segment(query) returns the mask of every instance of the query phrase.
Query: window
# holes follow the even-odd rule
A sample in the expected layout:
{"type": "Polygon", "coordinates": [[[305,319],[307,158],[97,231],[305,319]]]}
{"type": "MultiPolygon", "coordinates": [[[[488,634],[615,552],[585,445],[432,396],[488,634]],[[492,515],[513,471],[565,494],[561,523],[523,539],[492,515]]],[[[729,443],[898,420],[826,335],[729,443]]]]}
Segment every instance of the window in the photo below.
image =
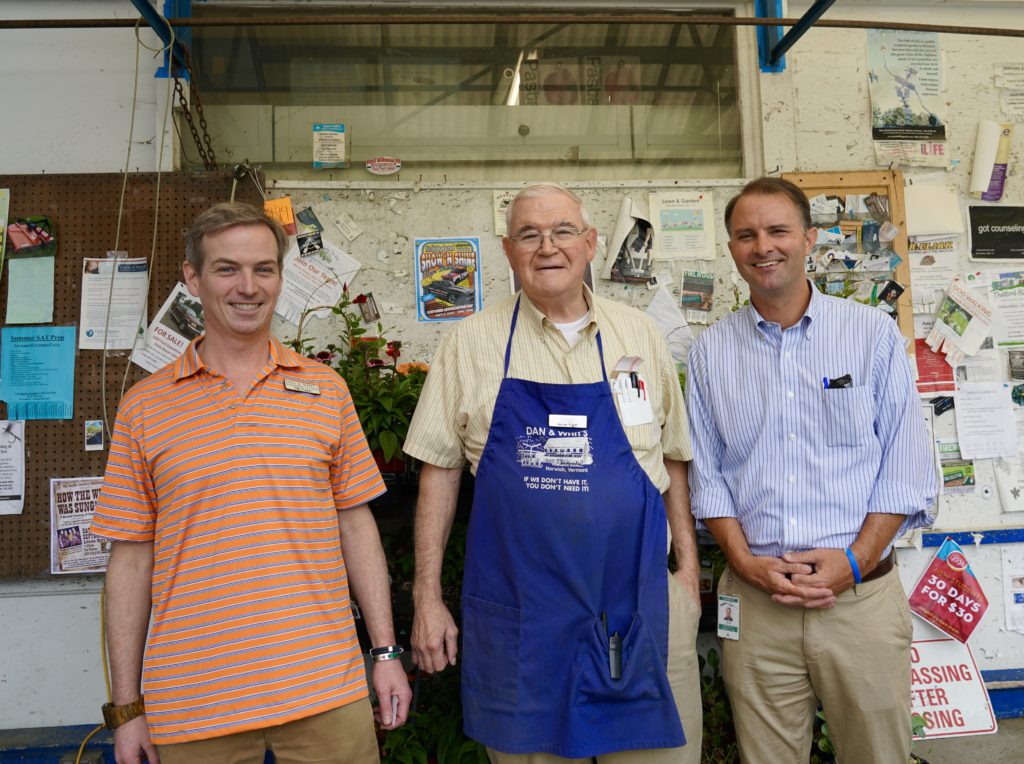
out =
{"type": "MultiPolygon", "coordinates": [[[[715,25],[645,21],[639,13],[620,14],[613,23],[545,22],[541,13],[471,12],[472,23],[437,23],[438,12],[361,12],[375,23],[293,26],[284,19],[339,13],[332,6],[256,6],[246,9],[232,5],[194,5],[196,17],[279,18],[279,24],[192,28],[193,56],[198,84],[218,159],[225,165],[247,159],[279,177],[325,177],[311,169],[314,123],[345,123],[350,167],[331,171],[334,179],[366,181],[365,160],[380,156],[397,156],[403,161],[403,178],[463,180],[550,178],[561,180],[736,177],[742,174],[735,27],[715,25]]],[[[185,162],[198,159],[183,128],[185,162]]],[[[725,12],[693,10],[700,15],[725,12]]]]}

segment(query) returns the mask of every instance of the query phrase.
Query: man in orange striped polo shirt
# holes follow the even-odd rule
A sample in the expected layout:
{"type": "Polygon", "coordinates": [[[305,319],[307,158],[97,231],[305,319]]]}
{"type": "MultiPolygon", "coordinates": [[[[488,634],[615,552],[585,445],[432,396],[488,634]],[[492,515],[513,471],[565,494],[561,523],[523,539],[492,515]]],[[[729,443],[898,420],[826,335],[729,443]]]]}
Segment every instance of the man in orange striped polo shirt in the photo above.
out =
{"type": "Polygon", "coordinates": [[[350,608],[350,591],[359,602],[375,649],[372,676],[383,728],[395,728],[406,720],[411,694],[395,643],[385,560],[368,501],[384,491],[344,381],[328,368],[286,349],[270,332],[271,317],[282,286],[282,260],[288,241],[278,225],[253,206],[220,203],[197,217],[185,236],[184,276],[190,293],[202,300],[207,329],[179,359],[133,387],[121,403],[93,531],[114,541],[107,576],[107,639],[112,671],[112,701],[103,711],[114,732],[117,763],[261,762],[270,749],[278,762],[378,762],[378,757],[363,661],[350,608]]]}

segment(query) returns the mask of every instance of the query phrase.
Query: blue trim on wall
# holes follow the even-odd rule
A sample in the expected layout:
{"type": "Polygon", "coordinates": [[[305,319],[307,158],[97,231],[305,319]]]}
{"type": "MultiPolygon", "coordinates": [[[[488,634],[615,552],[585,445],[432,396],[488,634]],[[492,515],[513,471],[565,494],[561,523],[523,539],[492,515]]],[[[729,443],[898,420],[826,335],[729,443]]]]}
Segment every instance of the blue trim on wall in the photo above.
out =
{"type": "Polygon", "coordinates": [[[1024,528],[1006,528],[1002,529],[992,529],[972,531],[942,532],[926,532],[922,534],[923,547],[939,547],[947,536],[952,538],[956,543],[962,546],[973,546],[975,542],[973,534],[976,533],[983,536],[979,543],[984,544],[999,544],[1024,543],[1024,528]]]}

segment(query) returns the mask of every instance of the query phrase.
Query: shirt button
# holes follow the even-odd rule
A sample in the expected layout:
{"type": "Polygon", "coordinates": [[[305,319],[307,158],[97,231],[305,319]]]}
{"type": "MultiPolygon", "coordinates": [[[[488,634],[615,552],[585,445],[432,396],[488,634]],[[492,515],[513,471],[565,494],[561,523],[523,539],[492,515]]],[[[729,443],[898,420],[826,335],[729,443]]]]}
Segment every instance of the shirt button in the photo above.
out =
{"type": "Polygon", "coordinates": [[[791,399],[794,398],[794,392],[792,391],[787,391],[787,397],[791,399]]]}
{"type": "Polygon", "coordinates": [[[788,476],[788,482],[793,483],[796,481],[796,476],[792,474],[788,476]]]}
{"type": "Polygon", "coordinates": [[[785,358],[790,358],[792,353],[787,351],[785,354],[785,358]]]}
{"type": "Polygon", "coordinates": [[[226,381],[221,384],[222,389],[226,390],[230,387],[229,382],[226,381]]]}
{"type": "Polygon", "coordinates": [[[796,440],[796,434],[792,432],[788,434],[788,438],[791,442],[796,440]]]}
{"type": "Polygon", "coordinates": [[[797,526],[797,521],[795,517],[791,517],[790,520],[790,524],[795,526],[796,524],[797,526]]]}
{"type": "Polygon", "coordinates": [[[229,406],[229,408],[233,409],[237,409],[238,407],[238,403],[231,403],[229,406]]]}

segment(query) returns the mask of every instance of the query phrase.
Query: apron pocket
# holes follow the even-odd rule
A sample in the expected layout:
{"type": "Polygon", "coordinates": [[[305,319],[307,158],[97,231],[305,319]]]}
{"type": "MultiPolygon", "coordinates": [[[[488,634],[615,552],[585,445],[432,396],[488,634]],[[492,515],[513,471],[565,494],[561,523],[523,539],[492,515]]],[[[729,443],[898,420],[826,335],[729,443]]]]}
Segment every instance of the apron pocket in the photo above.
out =
{"type": "Polygon", "coordinates": [[[601,622],[596,620],[588,640],[583,644],[577,663],[576,704],[633,702],[639,700],[663,700],[671,698],[665,667],[658,648],[648,626],[639,613],[635,613],[631,625],[622,645],[622,675],[620,679],[614,680],[610,678],[608,637],[601,622]]]}
{"type": "Polygon", "coordinates": [[[472,688],[494,699],[513,704],[517,702],[517,670],[518,666],[521,624],[521,613],[519,609],[502,605],[465,594],[463,598],[463,646],[461,682],[467,687],[472,688]]]}

